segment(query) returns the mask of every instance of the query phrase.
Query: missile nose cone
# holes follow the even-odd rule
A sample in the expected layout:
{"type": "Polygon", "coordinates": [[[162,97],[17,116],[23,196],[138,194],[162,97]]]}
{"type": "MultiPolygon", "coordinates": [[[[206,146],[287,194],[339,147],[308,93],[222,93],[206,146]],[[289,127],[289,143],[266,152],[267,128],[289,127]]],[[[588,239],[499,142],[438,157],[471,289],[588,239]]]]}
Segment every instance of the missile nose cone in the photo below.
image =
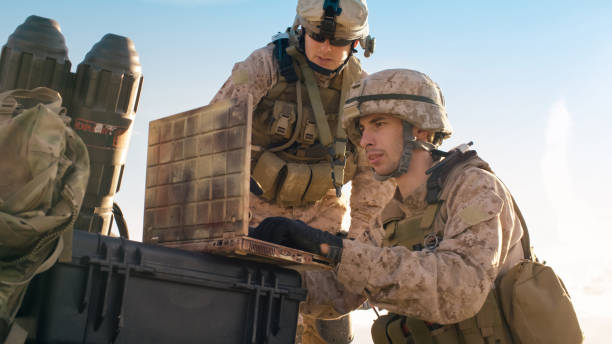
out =
{"type": "Polygon", "coordinates": [[[110,33],[104,36],[99,42],[95,44],[85,57],[82,63],[98,67],[112,71],[123,72],[128,71],[134,74],[141,74],[141,67],[138,53],[137,53],[133,42],[130,38],[110,33]]]}
{"type": "Polygon", "coordinates": [[[66,45],[65,40],[58,22],[52,19],[31,15],[26,19],[24,23],[18,26],[14,32],[9,38],[6,45],[9,48],[20,51],[29,52],[54,59],[59,63],[64,63],[68,58],[68,49],[66,45]]]}

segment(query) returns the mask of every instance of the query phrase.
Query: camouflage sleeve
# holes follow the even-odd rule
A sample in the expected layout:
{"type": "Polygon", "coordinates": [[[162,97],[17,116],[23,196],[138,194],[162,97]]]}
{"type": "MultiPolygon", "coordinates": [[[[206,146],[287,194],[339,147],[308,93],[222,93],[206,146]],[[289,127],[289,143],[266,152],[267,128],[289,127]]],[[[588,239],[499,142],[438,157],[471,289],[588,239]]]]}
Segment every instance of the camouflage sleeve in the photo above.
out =
{"type": "Polygon", "coordinates": [[[492,287],[500,266],[505,262],[513,231],[522,229],[515,221],[510,196],[497,178],[488,172],[475,168],[467,170],[450,185],[450,196],[444,203],[441,210],[448,216],[443,228],[443,238],[437,250],[411,251],[404,247],[381,248],[355,241],[345,240],[342,259],[337,271],[337,278],[349,292],[359,294],[365,291],[373,304],[393,312],[441,324],[455,323],[475,315],[479,310],[492,287]]]}
{"type": "Polygon", "coordinates": [[[273,44],[268,46],[255,50],[247,59],[234,65],[231,75],[213,98],[211,104],[221,100],[237,97],[244,98],[250,93],[253,98],[253,104],[257,104],[278,81],[278,68],[275,60],[273,56],[273,44]]]}
{"type": "Polygon", "coordinates": [[[359,307],[366,299],[365,295],[349,292],[336,278],[334,271],[306,271],[302,273],[303,286],[308,292],[306,301],[301,304],[300,311],[304,314],[321,319],[334,319],[346,314],[359,307]]]}
{"type": "Polygon", "coordinates": [[[371,169],[367,164],[364,151],[359,148],[358,157],[358,167],[355,175],[352,180],[352,186],[350,200],[351,214],[351,222],[348,237],[356,240],[374,245],[379,245],[382,241],[383,234],[382,227],[378,221],[378,217],[385,205],[389,202],[393,195],[395,188],[394,182],[389,181],[381,182],[376,180],[371,169]]]}

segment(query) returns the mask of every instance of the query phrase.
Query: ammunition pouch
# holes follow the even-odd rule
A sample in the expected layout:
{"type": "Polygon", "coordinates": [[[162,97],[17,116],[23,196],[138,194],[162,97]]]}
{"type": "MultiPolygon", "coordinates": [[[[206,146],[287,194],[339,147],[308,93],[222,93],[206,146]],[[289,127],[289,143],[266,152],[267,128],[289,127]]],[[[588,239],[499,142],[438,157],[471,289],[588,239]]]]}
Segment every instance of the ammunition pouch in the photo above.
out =
{"type": "Polygon", "coordinates": [[[331,178],[331,165],[327,162],[323,162],[321,163],[309,165],[312,172],[312,178],[309,186],[303,198],[304,202],[309,203],[313,203],[322,198],[326,194],[328,190],[333,188],[333,184],[331,178]]]}
{"type": "Polygon", "coordinates": [[[311,180],[311,170],[309,166],[305,164],[293,163],[288,163],[285,171],[285,175],[280,185],[277,197],[277,202],[283,206],[296,206],[301,204],[302,198],[311,180]]]}
{"type": "MultiPolygon", "coordinates": [[[[269,114],[270,118],[266,123],[264,132],[275,137],[274,141],[291,139],[295,131],[298,132],[294,141],[304,146],[310,146],[315,144],[315,141],[318,137],[318,133],[317,126],[312,109],[309,107],[302,107],[303,115],[300,122],[297,115],[296,104],[280,100],[276,100],[272,106],[272,112],[269,114]]],[[[334,122],[337,116],[329,115],[330,122],[334,122]]]]}
{"type": "Polygon", "coordinates": [[[262,198],[268,200],[272,200],[275,198],[280,175],[281,171],[286,164],[286,162],[275,154],[271,152],[265,151],[259,158],[252,171],[251,175],[259,184],[263,191],[262,198]]]}
{"type": "Polygon", "coordinates": [[[445,325],[432,324],[421,320],[396,314],[390,314],[377,318],[371,329],[374,344],[386,343],[443,344],[454,344],[458,343],[473,344],[484,344],[488,343],[507,344],[513,343],[504,322],[494,291],[491,291],[479,313],[475,316],[455,324],[445,325]]]}
{"type": "Polygon", "coordinates": [[[269,130],[270,135],[275,135],[288,140],[292,136],[293,130],[294,125],[296,121],[296,109],[294,104],[288,102],[280,101],[276,101],[273,108],[272,115],[272,121],[269,130]]]}
{"type": "Polygon", "coordinates": [[[299,129],[296,128],[296,130],[301,130],[296,140],[299,143],[306,145],[313,145],[315,141],[318,137],[318,132],[316,122],[314,118],[314,114],[310,108],[303,108],[303,112],[304,116],[302,123],[299,123],[299,129]]]}
{"type": "MultiPolygon", "coordinates": [[[[331,176],[331,166],[328,161],[324,161],[311,163],[287,161],[283,159],[277,154],[265,150],[260,156],[255,165],[252,171],[252,176],[259,184],[264,193],[260,196],[269,201],[275,201],[282,206],[303,206],[312,204],[323,198],[326,193],[333,188],[331,176]]],[[[356,165],[350,158],[351,163],[347,164],[346,177],[352,178],[356,170],[356,165]]]]}

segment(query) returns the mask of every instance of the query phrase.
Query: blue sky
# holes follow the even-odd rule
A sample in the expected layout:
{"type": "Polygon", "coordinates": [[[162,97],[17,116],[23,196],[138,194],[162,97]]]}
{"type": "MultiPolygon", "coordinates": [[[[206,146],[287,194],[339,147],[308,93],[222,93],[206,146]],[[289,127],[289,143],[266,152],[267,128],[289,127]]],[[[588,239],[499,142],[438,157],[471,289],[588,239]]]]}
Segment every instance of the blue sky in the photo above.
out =
{"type": "MultiPolygon", "coordinates": [[[[455,134],[443,147],[447,149],[472,139],[480,155],[489,162],[515,195],[527,219],[537,252],[561,273],[577,305],[589,343],[605,343],[606,324],[612,323],[612,312],[600,305],[612,303],[612,261],[605,254],[612,239],[612,212],[608,200],[612,187],[609,177],[612,165],[607,148],[612,125],[612,111],[608,102],[612,95],[612,1],[593,1],[433,2],[387,1],[369,2],[371,34],[377,38],[376,52],[370,59],[360,58],[366,70],[372,72],[388,68],[412,68],[426,73],[441,86],[455,134]]],[[[244,59],[253,50],[267,43],[273,34],[291,25],[295,12],[295,0],[194,0],[84,1],[6,1],[0,14],[0,41],[3,45],[16,27],[32,14],[53,18],[61,24],[74,70],[89,49],[107,32],[132,37],[140,56],[144,75],[144,83],[122,187],[117,198],[134,233],[142,228],[147,131],[149,121],[206,104],[229,75],[234,62],[244,59]]]]}

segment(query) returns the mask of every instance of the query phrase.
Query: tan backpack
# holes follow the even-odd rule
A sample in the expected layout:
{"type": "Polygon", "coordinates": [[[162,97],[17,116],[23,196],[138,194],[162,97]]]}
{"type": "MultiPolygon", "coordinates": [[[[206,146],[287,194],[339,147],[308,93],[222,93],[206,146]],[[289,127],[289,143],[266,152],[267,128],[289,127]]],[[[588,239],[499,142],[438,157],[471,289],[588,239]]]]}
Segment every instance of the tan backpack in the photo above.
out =
{"type": "Polygon", "coordinates": [[[67,124],[70,120],[64,114],[59,93],[47,88],[40,87],[32,90],[14,90],[0,93],[0,343],[7,337],[7,342],[19,342],[25,334],[13,321],[22,301],[28,283],[37,274],[51,267],[66,247],[71,247],[72,227],[80,208],[89,176],[89,160],[86,146],[79,137],[67,124]]]}
{"type": "Polygon", "coordinates": [[[571,299],[562,281],[550,267],[540,263],[533,253],[526,224],[524,219],[515,201],[513,200],[515,210],[520,219],[524,234],[521,242],[526,258],[506,272],[497,282],[497,295],[507,323],[515,343],[527,344],[548,343],[569,344],[582,343],[584,339],[571,299]]]}

